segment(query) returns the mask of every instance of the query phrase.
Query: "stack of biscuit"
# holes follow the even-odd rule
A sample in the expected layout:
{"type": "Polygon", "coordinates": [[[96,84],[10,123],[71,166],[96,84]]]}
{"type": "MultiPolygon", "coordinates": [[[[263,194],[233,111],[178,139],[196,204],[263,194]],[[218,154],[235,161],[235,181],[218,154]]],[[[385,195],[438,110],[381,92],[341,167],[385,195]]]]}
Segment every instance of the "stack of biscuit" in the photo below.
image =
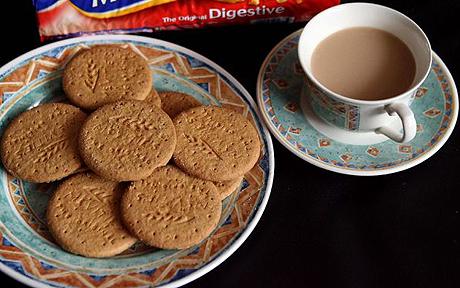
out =
{"type": "Polygon", "coordinates": [[[21,114],[11,121],[2,137],[0,151],[4,167],[10,174],[27,181],[38,183],[60,181],[48,204],[47,215],[48,228],[57,243],[65,250],[88,257],[109,257],[121,253],[139,240],[148,245],[164,249],[183,249],[198,244],[215,229],[221,216],[222,200],[238,188],[244,176],[257,162],[260,151],[260,141],[256,130],[246,118],[231,110],[213,106],[204,106],[192,96],[174,91],[157,92],[154,88],[150,69],[146,61],[130,49],[112,45],[100,45],[81,51],[70,60],[63,72],[63,89],[71,104],[51,103],[38,106],[21,114]]]}

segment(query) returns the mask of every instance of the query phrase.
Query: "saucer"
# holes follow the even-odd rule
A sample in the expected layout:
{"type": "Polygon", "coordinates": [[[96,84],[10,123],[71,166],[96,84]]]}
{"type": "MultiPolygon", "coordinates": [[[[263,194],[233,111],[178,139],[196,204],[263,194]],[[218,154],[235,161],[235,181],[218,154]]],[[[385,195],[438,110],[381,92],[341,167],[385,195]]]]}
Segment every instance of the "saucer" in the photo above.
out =
{"type": "Polygon", "coordinates": [[[262,66],[259,73],[257,87],[257,98],[262,116],[271,132],[283,145],[300,158],[316,166],[335,172],[352,175],[382,175],[398,172],[412,167],[422,162],[430,157],[440,149],[450,136],[454,128],[458,113],[458,96],[453,78],[442,60],[433,52],[433,62],[431,71],[428,77],[416,94],[411,106],[417,122],[417,135],[411,142],[402,144],[388,140],[377,144],[359,145],[347,144],[336,141],[319,132],[305,118],[300,101],[302,90],[307,85],[304,73],[298,59],[297,46],[302,30],[298,30],[284,39],[269,53],[262,66]]]}

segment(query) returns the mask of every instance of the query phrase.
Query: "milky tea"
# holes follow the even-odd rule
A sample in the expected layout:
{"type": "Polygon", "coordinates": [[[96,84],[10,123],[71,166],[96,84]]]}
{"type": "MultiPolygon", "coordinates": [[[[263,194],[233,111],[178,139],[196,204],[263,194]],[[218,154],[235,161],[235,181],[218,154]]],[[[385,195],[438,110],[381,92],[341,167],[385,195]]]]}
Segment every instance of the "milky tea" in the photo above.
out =
{"type": "Polygon", "coordinates": [[[346,29],[336,32],[320,42],[314,51],[311,60],[312,73],[320,83],[332,91],[349,98],[363,100],[378,100],[390,98],[406,92],[412,86],[416,70],[415,59],[408,47],[399,38],[388,32],[376,28],[360,27],[346,29]]]}

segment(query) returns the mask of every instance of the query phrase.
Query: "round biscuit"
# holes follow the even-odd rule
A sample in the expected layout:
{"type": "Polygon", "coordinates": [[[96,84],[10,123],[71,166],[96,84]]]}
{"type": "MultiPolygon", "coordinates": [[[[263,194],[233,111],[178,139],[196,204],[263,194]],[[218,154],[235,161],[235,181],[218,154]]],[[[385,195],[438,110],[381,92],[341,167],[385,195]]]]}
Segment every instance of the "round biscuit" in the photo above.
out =
{"type": "Polygon", "coordinates": [[[221,200],[225,199],[239,187],[243,179],[243,176],[242,176],[235,179],[226,181],[216,182],[214,183],[216,187],[221,200]]]}
{"type": "Polygon", "coordinates": [[[82,167],[83,163],[78,153],[77,139],[79,131],[87,115],[78,108],[68,104],[58,103],[50,103],[41,105],[22,113],[11,121],[2,136],[0,154],[4,166],[9,173],[19,178],[32,182],[40,183],[58,180],[72,174],[82,167]]]}
{"type": "Polygon", "coordinates": [[[258,159],[260,152],[260,141],[256,130],[252,124],[247,119],[237,112],[228,109],[212,106],[202,106],[187,110],[178,115],[174,120],[177,137],[177,143],[173,158],[176,165],[186,172],[197,177],[215,182],[220,181],[228,181],[242,176],[254,166],[258,159]]]}
{"type": "Polygon", "coordinates": [[[151,91],[152,83],[152,78],[151,71],[146,61],[139,55],[129,48],[124,48],[114,45],[98,45],[88,49],[81,51],[74,56],[65,67],[62,79],[63,89],[68,99],[74,104],[82,108],[93,110],[103,105],[121,100],[144,100],[151,91]]]}
{"type": "Polygon", "coordinates": [[[158,92],[161,99],[161,108],[172,118],[176,117],[179,114],[184,111],[195,107],[202,106],[202,104],[192,96],[181,92],[166,91],[164,92],[158,92]]]}
{"type": "Polygon", "coordinates": [[[173,165],[157,168],[147,179],[133,182],[123,196],[121,203],[121,213],[123,221],[132,234],[137,236],[140,240],[149,245],[164,249],[184,249],[199,243],[209,235],[217,225],[222,211],[222,204],[216,188],[212,182],[189,176],[173,165]]]}
{"type": "Polygon", "coordinates": [[[89,168],[97,174],[108,179],[118,181],[130,181],[142,179],[150,175],[155,168],[166,165],[171,158],[176,145],[176,134],[172,121],[166,113],[159,108],[146,102],[130,100],[132,101],[121,101],[103,106],[90,115],[80,131],[79,144],[81,156],[89,168]]]}
{"type": "Polygon", "coordinates": [[[50,232],[58,244],[64,249],[72,253],[90,257],[108,257],[116,255],[126,250],[137,241],[124,227],[119,214],[119,203],[122,191],[118,183],[106,180],[92,173],[79,173],[67,179],[60,184],[49,201],[47,211],[47,221],[50,232]]]}

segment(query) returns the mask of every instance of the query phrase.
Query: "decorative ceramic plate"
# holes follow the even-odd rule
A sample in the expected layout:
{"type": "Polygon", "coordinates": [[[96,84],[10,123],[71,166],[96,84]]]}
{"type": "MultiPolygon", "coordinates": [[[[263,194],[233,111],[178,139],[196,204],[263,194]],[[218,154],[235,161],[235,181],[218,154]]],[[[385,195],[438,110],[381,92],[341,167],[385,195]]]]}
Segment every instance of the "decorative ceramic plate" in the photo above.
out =
{"type": "Polygon", "coordinates": [[[392,173],[404,170],[419,164],[437,152],[447,140],[453,131],[458,113],[458,96],[454,81],[446,66],[437,55],[433,52],[433,62],[430,74],[417,93],[411,106],[417,122],[417,135],[411,142],[404,144],[399,144],[390,140],[372,145],[351,145],[331,140],[313,128],[303,115],[299,101],[302,89],[307,85],[304,73],[298,59],[297,46],[302,29],[290,35],[283,40],[272,50],[263,63],[259,74],[257,86],[257,97],[262,116],[273,134],[283,145],[300,158],[316,166],[339,173],[355,175],[380,175],[392,173]]]}
{"type": "Polygon", "coordinates": [[[10,176],[0,166],[0,270],[18,280],[33,287],[136,287],[155,286],[176,287],[194,280],[217,266],[234,252],[251,233],[261,216],[268,200],[273,179],[274,163],[273,149],[270,137],[259,119],[256,106],[247,91],[228,73],[211,61],[187,49],[164,41],[134,36],[109,36],[105,35],[72,39],[47,45],[21,56],[0,69],[0,93],[2,103],[0,109],[0,134],[14,116],[43,102],[64,100],[61,88],[61,71],[67,61],[79,50],[91,45],[105,43],[122,45],[137,52],[150,63],[154,77],[154,85],[159,91],[170,90],[188,93],[204,103],[230,107],[246,116],[257,128],[263,144],[261,156],[256,166],[246,175],[241,187],[224,201],[223,214],[219,225],[210,237],[197,246],[182,250],[158,250],[138,244],[119,256],[105,259],[85,258],[65,252],[54,244],[47,230],[44,214],[48,199],[56,185],[50,184],[31,184],[10,176]]]}

